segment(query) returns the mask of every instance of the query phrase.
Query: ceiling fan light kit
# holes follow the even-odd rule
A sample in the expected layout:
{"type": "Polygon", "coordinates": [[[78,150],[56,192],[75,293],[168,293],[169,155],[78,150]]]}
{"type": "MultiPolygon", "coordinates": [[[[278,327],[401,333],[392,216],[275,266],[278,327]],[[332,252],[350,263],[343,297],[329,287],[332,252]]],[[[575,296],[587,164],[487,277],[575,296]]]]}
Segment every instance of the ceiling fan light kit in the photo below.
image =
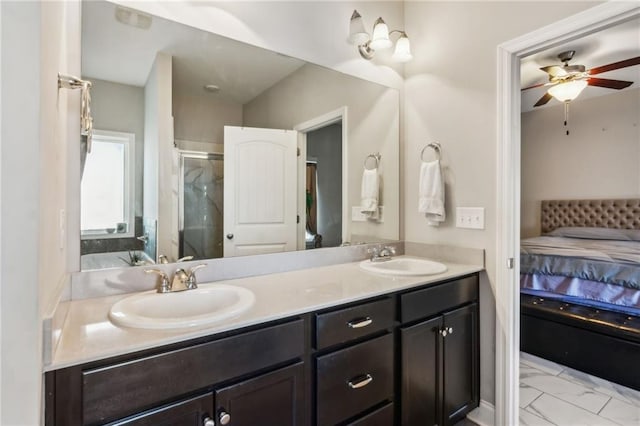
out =
{"type": "MultiPolygon", "coordinates": [[[[564,125],[567,126],[568,122],[568,107],[570,102],[576,99],[587,86],[594,86],[611,89],[620,90],[630,86],[634,82],[628,81],[598,78],[592,77],[594,75],[627,67],[640,64],[640,56],[593,68],[586,70],[585,65],[569,65],[569,61],[573,58],[575,51],[572,50],[561,53],[557,56],[563,65],[552,65],[539,68],[548,74],[548,82],[536,84],[531,86],[520,89],[523,91],[539,87],[549,87],[546,92],[534,105],[534,107],[545,105],[553,98],[564,103],[565,108],[565,118],[564,125]]],[[[569,132],[567,129],[566,133],[568,136],[569,132]]]]}
{"type": "Polygon", "coordinates": [[[556,99],[561,102],[569,102],[577,98],[582,91],[586,88],[588,84],[586,80],[573,80],[566,82],[562,83],[552,86],[548,89],[548,93],[556,99]]]}
{"type": "Polygon", "coordinates": [[[350,19],[348,42],[357,46],[359,53],[364,59],[371,60],[374,56],[376,51],[391,48],[393,45],[390,35],[398,33],[399,37],[395,44],[395,48],[392,59],[398,62],[408,62],[413,58],[410,47],[410,42],[406,32],[399,30],[395,30],[389,31],[388,27],[384,20],[380,17],[375,21],[371,37],[366,30],[361,16],[355,9],[350,19]]]}

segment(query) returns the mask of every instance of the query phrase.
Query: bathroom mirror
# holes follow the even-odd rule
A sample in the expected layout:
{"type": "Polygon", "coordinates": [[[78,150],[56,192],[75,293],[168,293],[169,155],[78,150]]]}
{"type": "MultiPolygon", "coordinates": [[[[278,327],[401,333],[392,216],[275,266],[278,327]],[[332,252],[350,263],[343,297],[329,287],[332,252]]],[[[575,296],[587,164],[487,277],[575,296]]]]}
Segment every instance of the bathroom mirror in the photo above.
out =
{"type": "Polygon", "coordinates": [[[92,82],[91,101],[94,135],[89,154],[83,156],[81,191],[81,270],[89,270],[176,260],[185,257],[200,259],[341,246],[399,239],[399,91],[291,57],[106,2],[82,2],[82,78],[92,82]],[[378,168],[378,208],[362,212],[362,181],[364,169],[378,168]]]}

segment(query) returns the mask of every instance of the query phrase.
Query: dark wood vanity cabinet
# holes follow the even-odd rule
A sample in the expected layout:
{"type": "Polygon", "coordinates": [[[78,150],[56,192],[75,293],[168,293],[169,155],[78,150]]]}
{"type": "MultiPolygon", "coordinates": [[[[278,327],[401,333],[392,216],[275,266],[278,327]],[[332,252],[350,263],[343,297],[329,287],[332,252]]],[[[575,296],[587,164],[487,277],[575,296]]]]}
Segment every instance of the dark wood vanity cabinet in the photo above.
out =
{"type": "Polygon", "coordinates": [[[416,292],[403,295],[402,300],[403,313],[408,321],[417,321],[401,327],[400,334],[401,367],[401,426],[412,426],[452,425],[459,421],[472,409],[479,405],[479,357],[478,290],[476,277],[467,277],[466,283],[454,282],[416,292]],[[432,307],[432,297],[434,293],[450,303],[432,307]],[[427,308],[423,311],[427,318],[421,320],[416,306],[421,304],[427,308]]]}
{"type": "Polygon", "coordinates": [[[396,300],[393,296],[340,308],[316,314],[316,339],[315,346],[318,350],[315,357],[316,371],[316,382],[315,425],[320,426],[330,426],[338,424],[376,424],[365,420],[371,410],[383,404],[388,404],[393,417],[395,350],[394,336],[396,300]]]}
{"type": "Polygon", "coordinates": [[[247,329],[49,372],[45,377],[45,425],[50,426],[98,425],[237,426],[273,425],[282,426],[324,426],[329,425],[380,426],[447,425],[455,423],[479,403],[478,275],[466,277],[324,310],[247,329]]]}
{"type": "Polygon", "coordinates": [[[207,421],[212,421],[213,411],[213,395],[210,391],[209,393],[155,409],[118,421],[108,424],[114,426],[172,426],[176,425],[187,426],[201,426],[205,425],[207,421]]]}

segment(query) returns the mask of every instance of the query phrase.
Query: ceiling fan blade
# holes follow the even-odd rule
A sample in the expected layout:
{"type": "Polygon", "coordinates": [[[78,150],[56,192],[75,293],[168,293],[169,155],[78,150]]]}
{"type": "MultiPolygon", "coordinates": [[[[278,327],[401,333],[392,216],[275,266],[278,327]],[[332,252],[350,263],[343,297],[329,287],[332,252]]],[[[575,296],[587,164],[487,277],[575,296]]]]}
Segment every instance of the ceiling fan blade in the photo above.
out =
{"type": "Polygon", "coordinates": [[[555,65],[550,66],[542,67],[539,69],[547,73],[553,77],[557,77],[566,76],[567,74],[566,70],[561,66],[555,65]]]}
{"type": "Polygon", "coordinates": [[[627,67],[640,64],[640,56],[632,58],[602,66],[593,68],[588,71],[589,75],[594,75],[605,72],[627,67]]]}
{"type": "Polygon", "coordinates": [[[549,93],[545,93],[534,105],[534,107],[544,105],[549,102],[552,98],[552,97],[549,93]]]}
{"type": "Polygon", "coordinates": [[[549,83],[544,82],[546,83],[541,83],[537,84],[527,87],[521,89],[521,91],[527,90],[530,89],[544,86],[549,83]]]}
{"type": "Polygon", "coordinates": [[[590,77],[588,80],[588,85],[601,87],[606,88],[619,90],[630,86],[634,82],[626,81],[609,79],[605,79],[590,77]]]}

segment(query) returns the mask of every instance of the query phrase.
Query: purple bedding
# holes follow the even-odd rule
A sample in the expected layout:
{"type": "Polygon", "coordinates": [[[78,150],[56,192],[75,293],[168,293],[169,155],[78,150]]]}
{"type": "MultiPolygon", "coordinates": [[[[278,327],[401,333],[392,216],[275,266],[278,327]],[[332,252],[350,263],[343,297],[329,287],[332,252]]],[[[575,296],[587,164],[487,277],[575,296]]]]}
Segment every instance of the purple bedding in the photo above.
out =
{"type": "Polygon", "coordinates": [[[520,281],[521,293],[552,299],[561,300],[570,303],[578,304],[640,316],[640,290],[633,289],[617,285],[571,277],[550,275],[520,274],[520,281]]]}

